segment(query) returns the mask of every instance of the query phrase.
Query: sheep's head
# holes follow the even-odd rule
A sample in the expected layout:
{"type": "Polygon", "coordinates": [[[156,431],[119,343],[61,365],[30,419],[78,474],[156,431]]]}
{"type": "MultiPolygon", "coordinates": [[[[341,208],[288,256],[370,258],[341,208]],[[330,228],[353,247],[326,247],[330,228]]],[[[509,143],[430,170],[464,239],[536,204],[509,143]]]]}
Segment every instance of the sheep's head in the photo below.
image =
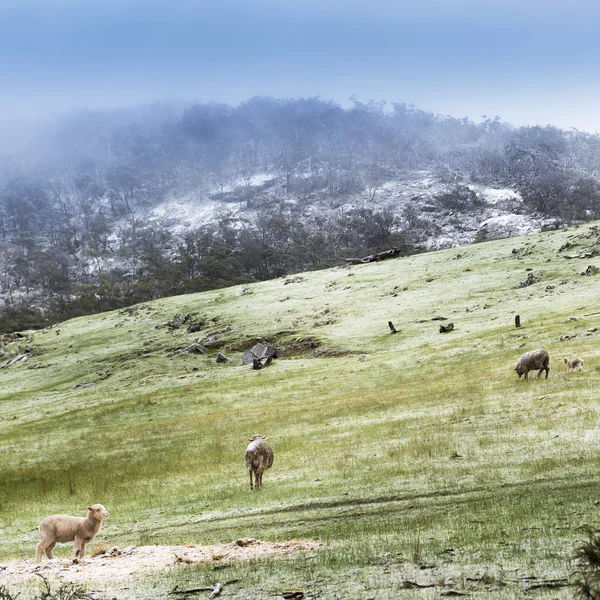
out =
{"type": "Polygon", "coordinates": [[[568,364],[570,360],[570,359],[565,357],[564,360],[563,358],[565,364],[568,364]]]}
{"type": "Polygon", "coordinates": [[[519,378],[525,373],[527,372],[527,368],[526,370],[521,364],[517,364],[514,370],[517,374],[519,378]]]}
{"type": "Polygon", "coordinates": [[[92,516],[95,520],[102,521],[105,519],[109,518],[109,514],[105,507],[101,504],[94,504],[88,508],[88,516],[92,516]]]}
{"type": "Polygon", "coordinates": [[[254,434],[248,441],[265,440],[267,439],[267,436],[263,436],[258,434],[254,434]]]}

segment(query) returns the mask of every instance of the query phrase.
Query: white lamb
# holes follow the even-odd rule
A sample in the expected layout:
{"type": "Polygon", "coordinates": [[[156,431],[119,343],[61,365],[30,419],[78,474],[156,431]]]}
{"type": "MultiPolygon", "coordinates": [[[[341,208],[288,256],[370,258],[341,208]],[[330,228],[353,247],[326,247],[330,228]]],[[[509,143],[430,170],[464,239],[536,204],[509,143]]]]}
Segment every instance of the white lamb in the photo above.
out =
{"type": "Polygon", "coordinates": [[[84,556],[86,544],[91,541],[100,530],[103,521],[109,517],[109,513],[102,504],[95,504],[88,508],[88,517],[77,517],[65,515],[53,515],[44,519],[40,525],[40,532],[41,540],[36,546],[36,552],[35,559],[36,563],[41,563],[42,553],[46,553],[49,560],[53,558],[52,550],[58,542],[74,542],[74,560],[78,561],[84,556]]]}

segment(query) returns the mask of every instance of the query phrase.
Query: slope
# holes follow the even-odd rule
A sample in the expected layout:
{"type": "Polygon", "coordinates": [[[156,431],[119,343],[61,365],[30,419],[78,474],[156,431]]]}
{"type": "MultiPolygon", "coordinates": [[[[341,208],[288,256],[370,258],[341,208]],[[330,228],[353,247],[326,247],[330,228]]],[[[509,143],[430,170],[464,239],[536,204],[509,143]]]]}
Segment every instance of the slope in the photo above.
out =
{"type": "MultiPolygon", "coordinates": [[[[95,542],[110,545],[224,543],[246,536],[280,542],[297,537],[325,542],[326,549],[309,555],[226,567],[243,581],[236,597],[264,597],[285,587],[300,586],[326,598],[374,598],[435,597],[444,586],[492,598],[516,598],[524,594],[518,576],[566,578],[578,526],[596,520],[600,440],[596,391],[600,377],[598,341],[600,312],[597,277],[582,275],[600,246],[595,224],[371,264],[308,273],[249,286],[159,300],[122,311],[76,319],[8,343],[8,348],[32,357],[0,369],[0,560],[30,557],[37,539],[36,526],[45,514],[82,512],[91,502],[103,502],[113,515],[95,542]],[[269,434],[277,457],[260,493],[250,493],[242,461],[246,440],[253,433],[269,434]],[[550,379],[519,381],[512,370],[520,353],[541,346],[552,356],[550,379]],[[241,364],[241,352],[260,339],[285,348],[285,356],[259,372],[241,364]],[[561,357],[581,354],[588,367],[584,373],[567,374],[561,357]],[[199,338],[207,354],[176,354],[199,338]],[[440,315],[456,325],[449,334],[438,333],[440,315]],[[232,359],[223,365],[214,362],[217,350],[232,359]],[[439,587],[410,590],[408,582],[439,587]],[[387,321],[392,320],[400,333],[391,336],[387,321]],[[521,315],[523,328],[513,327],[516,313],[521,315]],[[532,285],[518,287],[532,273],[532,285]],[[200,330],[185,334],[190,322],[200,330]],[[190,314],[185,324],[174,316],[190,314]]],[[[101,590],[123,597],[163,597],[173,585],[218,577],[207,567],[188,567],[157,578],[140,577],[123,588],[106,581],[101,590]]]]}

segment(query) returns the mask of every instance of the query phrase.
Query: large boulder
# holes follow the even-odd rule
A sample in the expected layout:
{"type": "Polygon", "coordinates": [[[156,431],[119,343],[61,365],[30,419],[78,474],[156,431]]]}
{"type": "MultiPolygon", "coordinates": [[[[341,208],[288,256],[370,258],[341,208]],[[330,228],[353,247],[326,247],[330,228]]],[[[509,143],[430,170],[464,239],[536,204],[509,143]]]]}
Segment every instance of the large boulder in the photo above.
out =
{"type": "Polygon", "coordinates": [[[476,239],[483,241],[514,237],[516,236],[539,232],[541,229],[540,223],[536,220],[528,216],[515,214],[508,214],[487,219],[480,224],[476,235],[476,239]]]}

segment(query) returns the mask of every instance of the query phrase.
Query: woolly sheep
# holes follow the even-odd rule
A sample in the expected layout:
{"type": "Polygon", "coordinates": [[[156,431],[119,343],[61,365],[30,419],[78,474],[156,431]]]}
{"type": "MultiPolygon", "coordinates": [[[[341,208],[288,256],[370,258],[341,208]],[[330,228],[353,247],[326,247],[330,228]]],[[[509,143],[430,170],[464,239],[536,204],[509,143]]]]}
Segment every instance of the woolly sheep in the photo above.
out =
{"type": "Polygon", "coordinates": [[[515,370],[520,379],[523,374],[526,380],[528,377],[528,371],[538,369],[538,379],[544,370],[546,374],[545,378],[547,379],[549,374],[549,353],[543,349],[536,349],[536,350],[525,353],[521,356],[515,368],[515,370]]]}
{"type": "Polygon", "coordinates": [[[568,358],[564,357],[564,363],[567,364],[567,371],[570,372],[578,370],[579,371],[584,371],[584,360],[580,358],[568,358]]]}
{"type": "Polygon", "coordinates": [[[272,449],[266,441],[267,437],[256,434],[249,439],[250,444],[247,447],[245,454],[245,464],[249,472],[250,480],[250,488],[253,489],[253,479],[252,474],[255,473],[255,489],[260,489],[262,486],[262,478],[264,470],[270,468],[273,464],[274,458],[274,454],[272,449]]]}
{"type": "Polygon", "coordinates": [[[45,518],[40,525],[40,541],[36,546],[35,563],[41,563],[42,553],[46,553],[49,560],[53,558],[52,552],[57,542],[67,542],[74,541],[74,560],[77,561],[84,556],[86,544],[92,540],[99,531],[103,521],[109,517],[109,513],[102,504],[95,504],[87,508],[88,512],[87,517],[77,517],[65,515],[55,515],[45,518]]]}

